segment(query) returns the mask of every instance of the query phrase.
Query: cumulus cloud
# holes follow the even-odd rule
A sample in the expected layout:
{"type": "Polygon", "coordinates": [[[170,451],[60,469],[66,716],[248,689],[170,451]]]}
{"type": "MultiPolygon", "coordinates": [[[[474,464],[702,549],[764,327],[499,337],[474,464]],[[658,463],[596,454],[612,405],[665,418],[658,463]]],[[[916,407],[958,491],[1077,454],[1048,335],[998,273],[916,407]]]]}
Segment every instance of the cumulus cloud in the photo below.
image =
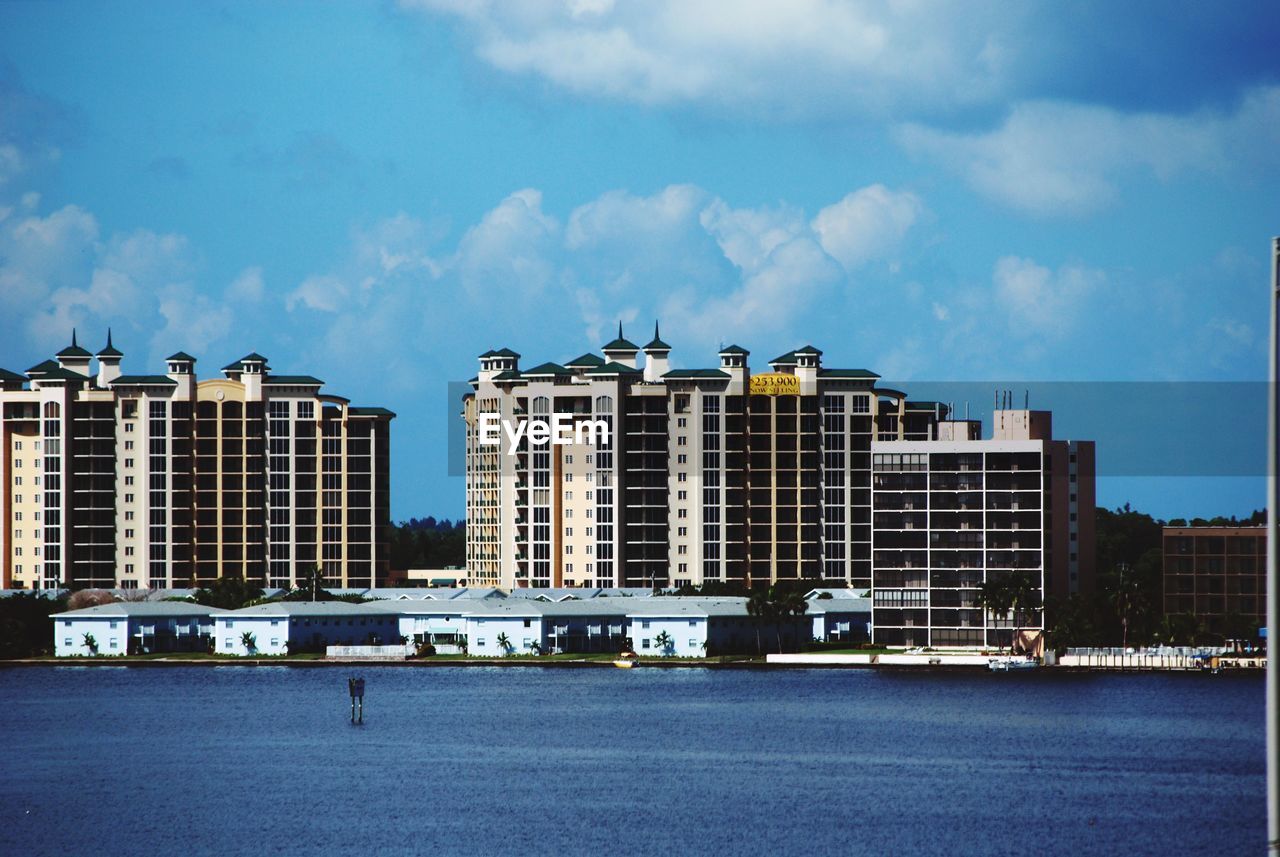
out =
{"type": "Polygon", "coordinates": [[[932,157],[965,179],[977,191],[1003,204],[1036,215],[1080,215],[1104,207],[1118,197],[1120,178],[1140,169],[1162,181],[1190,171],[1224,172],[1280,163],[1280,87],[1263,87],[1250,92],[1235,109],[1227,112],[1202,111],[1186,116],[1160,113],[1123,113],[1109,108],[1042,101],[1017,104],[997,128],[972,133],[943,131],[917,124],[903,125],[896,134],[909,150],[932,157]]]}
{"type": "Polygon", "coordinates": [[[508,196],[463,235],[452,263],[462,285],[473,299],[493,300],[523,296],[533,297],[544,290],[552,280],[555,268],[553,259],[561,228],[557,220],[542,211],[542,194],[534,189],[523,189],[508,196]]]}
{"type": "Polygon", "coordinates": [[[1106,278],[1102,271],[1075,265],[1063,266],[1054,271],[1027,258],[1006,256],[996,262],[993,274],[994,294],[997,304],[1005,309],[1009,316],[1011,333],[1025,337],[1059,336],[1066,334],[1079,315],[1086,300],[1102,286],[1106,278]]]}
{"type": "Polygon", "coordinates": [[[338,270],[310,275],[284,297],[286,310],[302,308],[330,313],[367,307],[383,292],[407,283],[417,288],[440,277],[441,265],[430,253],[441,232],[440,227],[402,213],[352,230],[349,252],[338,270]]]}
{"type": "Polygon", "coordinates": [[[156,296],[170,291],[175,287],[190,287],[196,260],[188,239],[178,234],[160,234],[145,230],[137,230],[131,233],[115,236],[104,245],[86,284],[60,286],[48,296],[43,308],[30,319],[30,330],[37,341],[51,343],[63,341],[73,327],[115,318],[126,318],[149,322],[156,310],[156,296]]]}
{"type": "Polygon", "coordinates": [[[851,272],[871,259],[883,258],[895,251],[922,211],[920,200],[913,193],[892,191],[878,184],[848,194],[840,202],[822,209],[813,220],[811,227],[819,237],[823,249],[851,272]]]}
{"type": "Polygon", "coordinates": [[[0,304],[12,312],[39,304],[57,289],[87,282],[98,249],[99,227],[96,218],[89,212],[75,205],[66,206],[46,216],[29,213],[39,199],[22,203],[23,212],[0,220],[0,304]]]}
{"type": "Polygon", "coordinates": [[[877,113],[913,105],[948,105],[977,103],[1003,90],[1022,12],[984,2],[954,9],[933,4],[904,3],[873,6],[824,0],[738,0],[732,3],[709,0],[656,0],[644,3],[615,3],[610,0],[533,0],[519,4],[459,3],[454,0],[402,0],[402,6],[461,19],[474,40],[477,57],[503,72],[540,78],[574,93],[652,105],[711,104],[737,110],[796,116],[829,115],[853,110],[877,113]]]}
{"type": "MultiPolygon", "coordinates": [[[[493,329],[525,329],[549,307],[574,307],[588,341],[611,337],[615,322],[661,317],[668,334],[710,344],[718,337],[745,338],[759,331],[787,332],[823,298],[839,298],[839,286],[852,290],[859,287],[849,270],[894,255],[924,207],[915,195],[877,185],[857,190],[811,217],[800,208],[786,203],[741,209],[699,187],[673,184],[648,195],[612,190],[575,206],[563,221],[544,210],[541,192],[524,188],[509,195],[462,232],[454,248],[438,247],[438,235],[405,218],[355,231],[346,261],[305,278],[285,298],[289,311],[314,313],[326,351],[391,366],[431,336],[454,336],[478,315],[493,329]]],[[[421,382],[418,362],[403,362],[405,385],[421,382]]],[[[537,324],[528,334],[536,338],[546,331],[537,324]]]]}

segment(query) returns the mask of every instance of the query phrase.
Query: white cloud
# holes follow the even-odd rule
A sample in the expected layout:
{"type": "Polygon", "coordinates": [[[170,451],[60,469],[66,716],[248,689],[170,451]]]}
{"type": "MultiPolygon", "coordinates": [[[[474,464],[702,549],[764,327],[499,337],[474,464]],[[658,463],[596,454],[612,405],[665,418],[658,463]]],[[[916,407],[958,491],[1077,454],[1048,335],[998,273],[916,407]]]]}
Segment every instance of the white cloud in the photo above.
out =
{"type": "Polygon", "coordinates": [[[979,103],[1004,90],[1023,12],[994,4],[967,4],[962,8],[910,1],[876,6],[824,0],[725,0],[665,0],[616,4],[607,0],[526,0],[520,3],[459,3],[454,0],[402,0],[402,6],[460,18],[474,39],[476,55],[500,71],[540,78],[574,93],[656,105],[709,104],[771,115],[833,115],[853,110],[879,113],[914,105],[979,103]]]}
{"type": "Polygon", "coordinates": [[[1063,336],[1071,328],[1087,300],[1106,280],[1104,272],[1075,265],[1063,266],[1054,271],[1026,258],[1007,256],[997,260],[993,274],[993,280],[996,302],[1008,312],[1011,333],[1023,337],[1063,336]]]}
{"type": "Polygon", "coordinates": [[[257,303],[262,301],[265,291],[265,286],[262,268],[256,266],[244,269],[232,282],[227,289],[227,298],[247,303],[257,303]]]}
{"type": "Polygon", "coordinates": [[[1186,116],[1155,113],[1126,114],[1109,108],[1042,101],[1017,104],[997,129],[973,133],[949,132],[910,123],[898,129],[898,139],[910,150],[929,156],[966,179],[977,191],[1008,206],[1037,215],[1080,215],[1104,207],[1119,195],[1119,180],[1140,169],[1163,181],[1190,171],[1222,172],[1280,160],[1280,86],[1252,90],[1232,113],[1204,111],[1186,116]]]}
{"type": "Polygon", "coordinates": [[[148,327],[157,308],[156,296],[167,292],[176,286],[189,288],[197,260],[185,236],[173,234],[159,234],[146,230],[137,230],[129,234],[116,236],[107,242],[96,262],[86,285],[65,285],[50,293],[42,309],[30,318],[30,330],[35,341],[51,344],[65,341],[73,325],[82,327],[91,322],[99,324],[113,318],[131,319],[140,329],[148,327]]]}
{"type": "Polygon", "coordinates": [[[572,251],[612,242],[637,242],[655,238],[661,240],[670,238],[673,234],[686,231],[697,221],[699,209],[707,197],[705,192],[693,185],[671,185],[653,196],[637,197],[623,191],[607,191],[597,199],[576,208],[569,217],[565,238],[566,246],[572,251]]]}
{"type": "MultiPolygon", "coordinates": [[[[22,308],[38,305],[57,289],[81,284],[88,279],[98,252],[99,229],[97,221],[92,214],[74,205],[69,205],[44,217],[34,215],[0,221],[0,306],[15,312],[22,308]]],[[[29,209],[24,200],[23,208],[29,209]]]]}
{"type": "MultiPolygon", "coordinates": [[[[368,306],[377,297],[376,293],[402,281],[408,281],[418,288],[441,277],[442,265],[429,253],[442,231],[438,225],[419,220],[402,212],[367,226],[353,229],[348,255],[338,270],[309,276],[297,287],[285,296],[285,308],[290,311],[300,308],[332,313],[368,306]]],[[[243,287],[261,289],[261,270],[251,269],[242,274],[237,286],[248,276],[249,280],[243,287]]]]}
{"type": "Polygon", "coordinates": [[[714,236],[725,256],[737,267],[745,271],[756,271],[765,263],[774,249],[803,233],[806,229],[803,212],[791,206],[781,206],[777,208],[734,209],[722,200],[716,198],[700,212],[699,219],[701,225],[714,236]]]}
{"type": "Polygon", "coordinates": [[[848,194],[840,202],[822,209],[810,224],[826,252],[851,271],[872,259],[881,259],[896,251],[900,243],[921,213],[922,205],[916,196],[908,192],[895,192],[878,184],[848,194]]]}
{"type": "Polygon", "coordinates": [[[557,252],[560,230],[558,220],[542,212],[542,193],[534,189],[523,189],[510,195],[463,235],[451,264],[470,298],[494,302],[506,297],[536,297],[552,280],[555,268],[553,258],[557,252]]]}

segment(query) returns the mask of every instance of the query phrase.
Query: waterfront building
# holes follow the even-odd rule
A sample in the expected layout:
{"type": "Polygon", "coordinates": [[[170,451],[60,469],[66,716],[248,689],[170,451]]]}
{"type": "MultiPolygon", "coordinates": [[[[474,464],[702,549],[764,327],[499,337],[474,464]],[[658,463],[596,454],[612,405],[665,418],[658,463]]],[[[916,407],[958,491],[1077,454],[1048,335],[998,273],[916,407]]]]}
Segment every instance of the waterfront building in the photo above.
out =
{"type": "Polygon", "coordinates": [[[214,641],[216,653],[244,656],[268,656],[304,652],[323,652],[328,645],[394,645],[400,642],[398,616],[371,604],[336,601],[308,602],[287,602],[281,601],[215,613],[214,641]]]}
{"type": "Polygon", "coordinates": [[[625,338],[620,325],[618,336],[596,354],[588,353],[565,364],[544,363],[522,371],[519,354],[507,348],[485,352],[466,401],[468,570],[474,583],[509,587],[698,585],[704,582],[763,583],[812,579],[861,588],[871,586],[871,445],[874,439],[928,438],[947,408],[933,403],[908,403],[902,392],[876,387],[877,374],[866,370],[824,367],[820,350],[808,345],[774,358],[767,373],[751,374],[748,351],[733,344],[720,349],[718,368],[669,369],[671,348],[656,333],[642,349],[625,338]],[[514,424],[558,414],[576,425],[591,420],[610,427],[609,443],[536,447],[523,440],[514,456],[503,447],[480,444],[481,425],[487,414],[514,424]]]}
{"type": "Polygon", "coordinates": [[[1266,568],[1267,530],[1265,526],[1192,526],[1188,527],[1163,527],[1163,551],[1164,611],[1165,615],[1190,614],[1201,620],[1209,633],[1230,636],[1238,634],[1251,636],[1258,626],[1266,625],[1267,572],[1266,568]]]}
{"type": "Polygon", "coordinates": [[[78,586],[153,589],[205,585],[222,576],[240,576],[266,587],[292,587],[319,563],[330,586],[371,587],[388,575],[390,410],[352,406],[346,398],[321,392],[323,382],[313,376],[275,374],[266,358],[253,352],[223,368],[220,377],[199,379],[195,358],[181,351],[167,357],[165,374],[121,374],[122,355],[109,336],[96,357],[76,343],[74,332],[71,345],[23,374],[0,369],[0,460],[5,518],[0,540],[4,588],[46,589],[78,586]]]}
{"type": "Polygon", "coordinates": [[[52,615],[55,656],[114,656],[130,654],[169,653],[204,653],[210,650],[214,628],[214,616],[222,612],[214,608],[187,602],[116,602],[52,615]]]}
{"type": "Polygon", "coordinates": [[[619,653],[630,645],[641,654],[670,657],[692,657],[798,648],[810,638],[808,617],[752,617],[746,599],[607,594],[585,597],[570,594],[558,600],[509,596],[501,591],[459,590],[443,597],[374,592],[376,601],[272,602],[234,610],[218,610],[185,602],[119,603],[54,615],[55,632],[63,635],[55,651],[60,656],[95,654],[83,645],[83,633],[93,632],[100,655],[142,651],[206,651],[239,656],[276,656],[323,650],[328,645],[433,645],[440,654],[464,653],[492,657],[545,653],[619,653]],[[139,621],[148,639],[187,638],[177,649],[172,643],[151,644],[151,648],[129,648],[129,640],[139,636],[139,621]],[[178,625],[196,616],[200,623],[175,632],[157,618],[172,616],[178,625]]]}
{"type": "Polygon", "coordinates": [[[856,643],[870,641],[872,628],[872,599],[854,590],[825,588],[813,590],[806,594],[807,609],[806,615],[812,622],[811,639],[815,641],[856,643]]]}
{"type": "Polygon", "coordinates": [[[1043,611],[1037,608],[999,617],[977,603],[980,585],[995,578],[1023,584],[1036,600],[1093,589],[1094,444],[1089,441],[1053,440],[1050,412],[1004,409],[995,411],[993,438],[981,441],[973,425],[940,423],[940,439],[925,441],[889,441],[873,444],[873,633],[876,643],[893,646],[995,646],[1009,641],[1017,626],[1028,632],[1043,631],[1043,611]]]}
{"type": "MultiPolygon", "coordinates": [[[[876,641],[894,645],[995,645],[999,620],[974,608],[978,585],[989,577],[1023,575],[1040,596],[1089,592],[1093,585],[1094,450],[1092,442],[1053,439],[1050,413],[1001,407],[993,413],[992,437],[983,441],[978,420],[953,420],[948,404],[909,400],[905,393],[882,385],[871,370],[826,367],[821,350],[807,345],[770,360],[767,372],[752,373],[749,351],[734,344],[720,349],[718,368],[670,369],[671,346],[655,336],[643,349],[626,339],[620,326],[616,339],[565,364],[547,363],[522,371],[520,354],[508,348],[486,351],[465,400],[468,580],[504,588],[653,587],[730,583],[752,586],[800,582],[878,592],[876,641]],[[558,417],[575,427],[600,422],[612,429],[607,442],[551,445],[481,443],[486,420],[519,426],[558,417]]],[[[1040,613],[1026,617],[1039,628],[1040,613]]]]}

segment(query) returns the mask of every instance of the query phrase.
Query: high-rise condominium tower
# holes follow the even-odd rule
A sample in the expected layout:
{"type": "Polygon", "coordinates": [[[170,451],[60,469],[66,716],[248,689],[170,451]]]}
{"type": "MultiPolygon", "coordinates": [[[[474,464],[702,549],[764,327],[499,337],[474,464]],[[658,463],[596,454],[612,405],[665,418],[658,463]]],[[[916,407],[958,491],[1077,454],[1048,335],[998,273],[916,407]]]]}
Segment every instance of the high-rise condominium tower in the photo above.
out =
{"type": "Polygon", "coordinates": [[[167,358],[165,375],[122,375],[122,353],[110,342],[95,356],[75,342],[23,374],[0,369],[0,468],[6,524],[0,534],[4,587],[53,588],[77,585],[134,588],[165,588],[203,585],[230,574],[273,587],[290,587],[320,565],[328,586],[368,587],[388,574],[390,410],[351,406],[346,398],[321,392],[322,381],[311,376],[274,374],[265,357],[252,353],[223,368],[221,377],[198,380],[193,357],[180,351],[167,358]]]}

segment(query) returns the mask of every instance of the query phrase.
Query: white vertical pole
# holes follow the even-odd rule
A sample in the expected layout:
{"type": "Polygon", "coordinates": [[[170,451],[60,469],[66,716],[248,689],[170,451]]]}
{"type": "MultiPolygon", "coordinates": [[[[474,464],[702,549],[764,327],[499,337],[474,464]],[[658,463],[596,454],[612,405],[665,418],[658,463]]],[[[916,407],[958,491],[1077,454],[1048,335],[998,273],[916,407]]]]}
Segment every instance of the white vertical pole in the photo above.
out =
{"type": "Polygon", "coordinates": [[[1277,478],[1277,466],[1280,462],[1280,428],[1277,424],[1280,405],[1276,387],[1280,369],[1280,238],[1272,238],[1271,314],[1268,397],[1267,542],[1267,634],[1266,715],[1268,835],[1268,853],[1280,853],[1280,671],[1276,649],[1272,641],[1280,625],[1280,548],[1277,537],[1280,508],[1280,482],[1277,478]]]}

